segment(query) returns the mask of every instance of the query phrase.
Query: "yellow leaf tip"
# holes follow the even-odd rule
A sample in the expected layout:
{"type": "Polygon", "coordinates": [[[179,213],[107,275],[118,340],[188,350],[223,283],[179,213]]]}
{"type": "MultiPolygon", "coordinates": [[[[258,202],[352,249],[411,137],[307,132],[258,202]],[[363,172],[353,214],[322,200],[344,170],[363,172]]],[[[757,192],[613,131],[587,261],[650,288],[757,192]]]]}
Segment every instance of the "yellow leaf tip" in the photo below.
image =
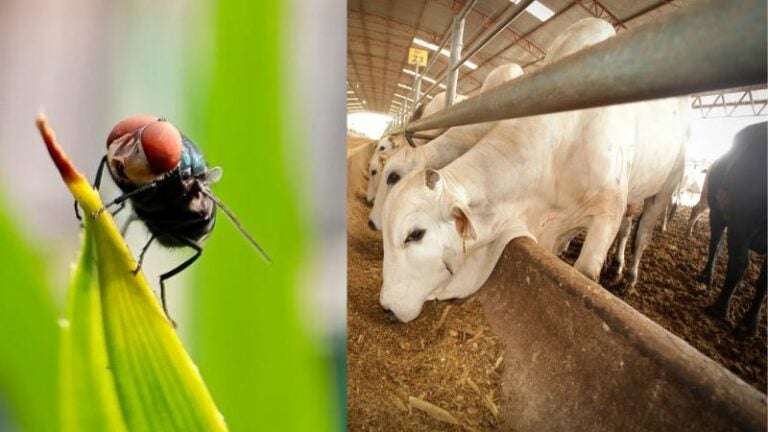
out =
{"type": "Polygon", "coordinates": [[[39,131],[45,143],[47,149],[53,161],[66,183],[72,183],[79,179],[84,178],[76,169],[56,141],[55,134],[48,124],[45,114],[41,113],[37,115],[36,123],[39,131]]]}

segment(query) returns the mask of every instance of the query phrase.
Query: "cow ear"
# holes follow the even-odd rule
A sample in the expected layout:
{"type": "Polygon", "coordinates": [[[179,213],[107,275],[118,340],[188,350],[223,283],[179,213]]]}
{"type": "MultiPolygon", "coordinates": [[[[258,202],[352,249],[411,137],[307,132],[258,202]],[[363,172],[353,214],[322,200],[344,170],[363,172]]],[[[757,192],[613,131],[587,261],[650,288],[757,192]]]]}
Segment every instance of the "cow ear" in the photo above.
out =
{"type": "Polygon", "coordinates": [[[440,180],[440,174],[436,171],[428,168],[425,172],[425,181],[426,185],[429,189],[434,190],[436,185],[440,180]]]}
{"type": "Polygon", "coordinates": [[[463,240],[476,240],[477,236],[476,232],[471,221],[468,208],[467,208],[457,203],[452,206],[451,215],[458,233],[463,240]]]}

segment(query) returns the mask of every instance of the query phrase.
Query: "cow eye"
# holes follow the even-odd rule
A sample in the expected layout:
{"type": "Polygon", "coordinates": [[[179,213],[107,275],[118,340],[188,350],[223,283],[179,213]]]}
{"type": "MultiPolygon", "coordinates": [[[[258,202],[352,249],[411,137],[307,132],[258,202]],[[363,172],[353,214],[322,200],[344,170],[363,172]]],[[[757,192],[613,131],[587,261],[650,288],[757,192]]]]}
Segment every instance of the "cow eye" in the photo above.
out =
{"type": "Polygon", "coordinates": [[[380,146],[379,151],[384,151],[385,149],[385,147],[384,146],[380,146]]]}
{"type": "Polygon", "coordinates": [[[422,239],[424,237],[426,230],[417,228],[410,232],[405,240],[405,244],[413,241],[418,241],[422,239]]]}
{"type": "Polygon", "coordinates": [[[371,175],[373,176],[377,174],[379,172],[375,169],[374,169],[372,170],[371,171],[371,175]]]}
{"type": "Polygon", "coordinates": [[[393,185],[399,181],[400,180],[400,176],[398,173],[394,172],[391,172],[387,178],[387,184],[389,185],[393,185]]]}

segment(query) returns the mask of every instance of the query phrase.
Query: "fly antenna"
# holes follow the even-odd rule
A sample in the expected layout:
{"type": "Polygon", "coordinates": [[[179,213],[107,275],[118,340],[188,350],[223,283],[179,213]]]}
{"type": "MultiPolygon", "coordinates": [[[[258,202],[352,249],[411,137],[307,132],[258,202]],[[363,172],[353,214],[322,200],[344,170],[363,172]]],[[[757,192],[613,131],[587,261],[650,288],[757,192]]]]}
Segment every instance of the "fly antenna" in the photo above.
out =
{"type": "Polygon", "coordinates": [[[244,228],[235,215],[228,207],[205,186],[201,184],[201,191],[215,202],[232,222],[236,227],[257,250],[267,263],[271,263],[271,259],[246,229],[244,228]]]}

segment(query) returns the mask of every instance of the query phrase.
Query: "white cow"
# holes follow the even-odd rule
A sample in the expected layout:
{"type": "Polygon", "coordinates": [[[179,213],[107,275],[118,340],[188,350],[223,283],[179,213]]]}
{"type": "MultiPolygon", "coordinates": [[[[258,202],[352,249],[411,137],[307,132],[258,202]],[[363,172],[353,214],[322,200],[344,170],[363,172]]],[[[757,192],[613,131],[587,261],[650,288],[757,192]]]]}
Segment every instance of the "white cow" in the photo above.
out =
{"type": "Polygon", "coordinates": [[[380,304],[405,323],[418,317],[425,301],[465,297],[477,291],[489,276],[506,244],[516,237],[530,237],[546,250],[556,252],[581,229],[587,229],[587,235],[574,268],[591,279],[597,280],[608,250],[619,229],[627,204],[645,200],[644,212],[639,224],[635,249],[638,261],[658,219],[680,180],[684,166],[685,144],[689,137],[689,103],[687,97],[528,117],[500,122],[467,153],[439,171],[430,169],[411,174],[395,187],[383,210],[384,268],[380,304]]]}
{"type": "MultiPolygon", "coordinates": [[[[425,104],[420,104],[413,113],[409,121],[414,121],[431,115],[444,109],[446,101],[446,92],[442,92],[437,94],[425,104]]],[[[416,146],[422,146],[444,133],[447,129],[434,129],[420,132],[420,134],[431,137],[430,139],[416,138],[411,139],[416,146]]],[[[404,135],[400,134],[396,136],[398,144],[409,144],[404,135]]],[[[457,103],[466,99],[466,95],[456,94],[454,99],[454,103],[457,103]]]]}
{"type": "MultiPolygon", "coordinates": [[[[401,178],[414,171],[426,168],[441,168],[463,154],[470,148],[486,133],[492,128],[495,122],[484,123],[451,128],[426,145],[414,148],[406,146],[387,157],[382,174],[379,178],[379,182],[369,220],[369,227],[380,230],[381,210],[390,190],[401,178]]],[[[481,92],[486,91],[523,74],[522,68],[516,64],[506,64],[493,69],[486,78],[481,88],[481,92]]]]}
{"type": "Polygon", "coordinates": [[[396,143],[392,136],[383,136],[377,143],[368,165],[368,183],[365,200],[369,204],[373,203],[374,198],[380,175],[382,164],[382,157],[395,149],[396,143]]]}
{"type": "MultiPolygon", "coordinates": [[[[368,166],[368,173],[369,177],[365,199],[368,204],[373,203],[384,161],[389,154],[394,150],[404,145],[408,145],[407,141],[401,133],[397,135],[388,135],[381,138],[377,144],[368,166]]],[[[417,109],[411,121],[430,115],[444,108],[445,106],[445,92],[437,94],[434,98],[421,108],[417,109]]],[[[445,129],[440,130],[430,130],[423,133],[425,135],[436,137],[443,133],[445,129]]],[[[419,138],[414,138],[413,140],[416,145],[423,145],[430,141],[419,138]]],[[[458,102],[467,98],[462,95],[456,95],[455,100],[458,102]]]]}
{"type": "Polygon", "coordinates": [[[586,228],[588,232],[575,268],[592,279],[597,280],[607,252],[617,232],[628,202],[646,201],[647,210],[640,222],[637,244],[647,244],[654,224],[677,185],[684,161],[684,144],[688,135],[688,98],[675,99],[546,115],[502,122],[465,155],[439,171],[429,170],[414,173],[396,186],[384,209],[384,274],[380,302],[403,322],[417,317],[425,300],[467,297],[478,289],[490,274],[505,245],[514,238],[524,236],[534,239],[544,249],[554,252],[578,230],[586,228]]]}
{"type": "MultiPolygon", "coordinates": [[[[404,176],[419,169],[430,168],[439,169],[451,162],[468,150],[486,133],[492,128],[495,122],[491,122],[452,128],[451,134],[433,142],[433,147],[413,151],[404,146],[399,152],[387,158],[387,164],[382,168],[378,166],[377,173],[382,173],[378,176],[374,203],[369,219],[369,226],[374,229],[380,229],[383,204],[392,187],[404,176]]],[[[554,41],[544,64],[550,63],[615,35],[615,30],[610,24],[603,20],[595,18],[586,18],[575,23],[568,28],[554,41]]],[[[486,78],[480,91],[482,93],[523,74],[522,68],[515,64],[507,64],[495,68],[486,78]]],[[[369,191],[372,186],[369,181],[369,191]]]]}
{"type": "Polygon", "coordinates": [[[615,29],[610,24],[603,20],[598,18],[585,18],[578,21],[567,28],[558,36],[549,48],[545,63],[543,64],[548,64],[588,47],[603,41],[615,35],[615,29]]]}

